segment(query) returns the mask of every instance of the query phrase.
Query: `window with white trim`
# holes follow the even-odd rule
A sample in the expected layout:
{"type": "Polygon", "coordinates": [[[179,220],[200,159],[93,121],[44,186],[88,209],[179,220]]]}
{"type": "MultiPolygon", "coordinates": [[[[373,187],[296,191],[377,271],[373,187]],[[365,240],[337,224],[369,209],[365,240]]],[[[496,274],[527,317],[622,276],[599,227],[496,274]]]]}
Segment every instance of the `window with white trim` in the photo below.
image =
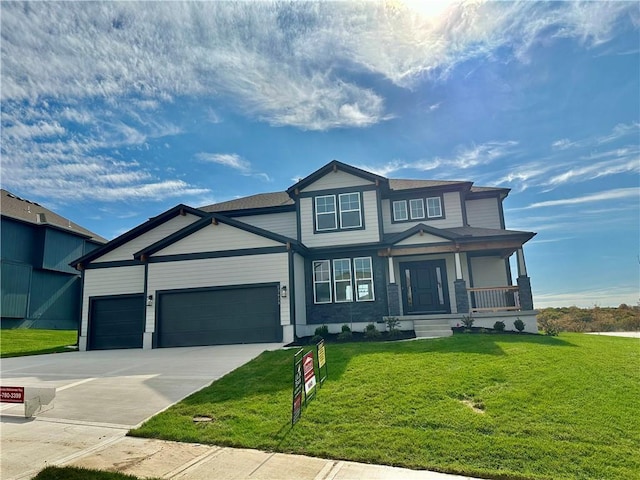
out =
{"type": "Polygon", "coordinates": [[[334,284],[334,297],[336,303],[347,302],[353,301],[352,284],[351,263],[350,259],[337,259],[333,260],[334,284]]]}
{"type": "Polygon", "coordinates": [[[427,201],[427,218],[434,218],[443,217],[442,212],[441,197],[431,197],[426,199],[427,201]]]}
{"type": "Polygon", "coordinates": [[[372,261],[371,257],[360,257],[353,260],[354,264],[356,291],[356,301],[375,301],[373,278],[372,261]]]}
{"type": "Polygon", "coordinates": [[[345,193],[339,195],[340,223],[340,227],[343,229],[354,228],[358,228],[362,226],[361,204],[360,199],[360,194],[356,192],[354,193],[345,193]]]}
{"type": "Polygon", "coordinates": [[[331,290],[331,281],[330,260],[321,260],[319,261],[313,261],[313,279],[314,299],[314,303],[318,304],[327,303],[331,303],[332,299],[331,290]]]}
{"type": "Polygon", "coordinates": [[[424,203],[423,198],[413,199],[409,200],[409,204],[410,216],[411,219],[425,219],[424,203]]]}
{"type": "Polygon", "coordinates": [[[315,197],[316,230],[320,231],[331,230],[335,230],[337,227],[336,200],[334,195],[328,195],[324,196],[315,197]]]}
{"type": "Polygon", "coordinates": [[[395,221],[403,221],[408,219],[407,204],[406,200],[399,201],[393,201],[393,216],[395,221]]]}

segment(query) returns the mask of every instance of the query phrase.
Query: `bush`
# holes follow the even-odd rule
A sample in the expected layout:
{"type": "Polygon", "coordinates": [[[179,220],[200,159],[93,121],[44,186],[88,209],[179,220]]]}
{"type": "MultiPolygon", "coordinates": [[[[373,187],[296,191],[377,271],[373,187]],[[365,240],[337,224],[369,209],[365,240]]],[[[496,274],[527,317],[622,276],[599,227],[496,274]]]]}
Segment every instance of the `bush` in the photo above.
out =
{"type": "Polygon", "coordinates": [[[473,325],[474,321],[473,317],[469,314],[470,315],[464,315],[461,320],[461,321],[463,325],[466,329],[471,329],[473,325]]]}
{"type": "Polygon", "coordinates": [[[370,339],[374,339],[379,338],[381,334],[373,323],[371,323],[366,326],[364,333],[365,338],[370,339]]]}
{"type": "Polygon", "coordinates": [[[350,329],[346,330],[343,330],[337,337],[338,341],[348,341],[352,339],[353,335],[350,329]]]}
{"type": "Polygon", "coordinates": [[[525,326],[525,323],[519,318],[517,318],[514,322],[514,326],[519,333],[520,333],[524,330],[525,326]]]}
{"type": "Polygon", "coordinates": [[[319,336],[326,339],[328,337],[329,333],[328,326],[326,325],[322,325],[321,327],[317,327],[315,330],[315,336],[319,336]]]}
{"type": "Polygon", "coordinates": [[[496,321],[493,326],[493,329],[497,332],[504,332],[505,328],[505,323],[502,321],[496,321]]]}
{"type": "Polygon", "coordinates": [[[351,328],[346,324],[343,324],[341,328],[341,331],[344,332],[351,332],[351,328]]]}
{"type": "Polygon", "coordinates": [[[544,317],[539,320],[539,324],[545,334],[549,336],[557,336],[559,332],[559,327],[557,322],[553,318],[544,317]]]}
{"type": "Polygon", "coordinates": [[[398,327],[400,326],[400,322],[397,317],[386,317],[385,323],[386,323],[388,333],[390,337],[396,337],[400,335],[400,331],[398,327]]]}
{"type": "Polygon", "coordinates": [[[315,345],[316,344],[322,340],[323,340],[323,337],[319,335],[315,335],[311,338],[310,343],[311,345],[315,345]]]}

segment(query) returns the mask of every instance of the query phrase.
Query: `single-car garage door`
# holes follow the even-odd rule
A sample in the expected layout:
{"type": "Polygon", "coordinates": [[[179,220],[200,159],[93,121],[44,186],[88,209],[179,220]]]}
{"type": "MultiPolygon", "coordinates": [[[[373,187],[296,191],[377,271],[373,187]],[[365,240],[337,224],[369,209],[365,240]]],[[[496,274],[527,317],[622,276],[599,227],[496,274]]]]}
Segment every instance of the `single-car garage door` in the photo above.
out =
{"type": "Polygon", "coordinates": [[[159,347],[193,346],[244,343],[278,342],[282,341],[282,328],[280,324],[279,289],[277,284],[255,286],[226,288],[207,288],[160,292],[158,296],[159,307],[158,318],[158,336],[157,343],[159,347]]]}
{"type": "Polygon", "coordinates": [[[130,348],[142,348],[143,340],[145,307],[143,295],[122,295],[111,297],[93,297],[90,302],[89,321],[89,350],[96,350],[130,348]]]}

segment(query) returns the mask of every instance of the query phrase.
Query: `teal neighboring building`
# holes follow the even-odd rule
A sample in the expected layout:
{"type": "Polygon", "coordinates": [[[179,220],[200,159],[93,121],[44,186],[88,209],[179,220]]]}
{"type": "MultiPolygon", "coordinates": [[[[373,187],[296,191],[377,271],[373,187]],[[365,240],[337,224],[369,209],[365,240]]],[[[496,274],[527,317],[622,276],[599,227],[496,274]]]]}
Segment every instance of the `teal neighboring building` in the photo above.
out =
{"type": "Polygon", "coordinates": [[[36,203],[19,197],[5,190],[1,190],[0,203],[0,245],[1,267],[0,288],[1,292],[0,315],[0,328],[77,329],[79,320],[81,300],[81,279],[78,271],[69,266],[69,262],[88,253],[107,242],[105,239],[70,221],[36,203]]]}

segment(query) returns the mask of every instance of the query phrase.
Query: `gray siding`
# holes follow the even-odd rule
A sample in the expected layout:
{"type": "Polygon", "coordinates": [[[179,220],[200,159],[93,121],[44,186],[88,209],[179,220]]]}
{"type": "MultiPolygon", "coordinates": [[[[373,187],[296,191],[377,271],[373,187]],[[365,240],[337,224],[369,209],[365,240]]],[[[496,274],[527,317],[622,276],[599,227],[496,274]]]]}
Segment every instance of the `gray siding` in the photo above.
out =
{"type": "Polygon", "coordinates": [[[6,259],[21,263],[34,264],[38,257],[37,253],[41,241],[36,228],[31,226],[2,217],[1,221],[0,234],[1,255],[2,259],[6,259]]]}
{"type": "Polygon", "coordinates": [[[485,199],[470,200],[466,201],[467,217],[467,221],[470,227],[490,228],[501,229],[500,214],[500,206],[497,198],[483,198],[485,199]]]}
{"type": "Polygon", "coordinates": [[[16,263],[3,260],[0,264],[1,278],[1,306],[0,304],[2,318],[25,318],[27,311],[31,281],[32,267],[27,264],[16,263]]]}
{"type": "Polygon", "coordinates": [[[77,329],[80,307],[80,285],[81,281],[79,276],[55,272],[37,270],[33,272],[32,291],[29,304],[29,320],[25,326],[48,329],[77,329]]]}
{"type": "Polygon", "coordinates": [[[68,264],[83,255],[85,239],[59,231],[51,229],[47,229],[45,233],[44,249],[43,253],[42,268],[45,269],[69,273],[77,275],[77,271],[68,264]]]}
{"type": "MultiPolygon", "coordinates": [[[[417,224],[421,223],[438,228],[451,228],[463,226],[462,208],[459,192],[445,192],[443,195],[443,206],[445,215],[444,219],[435,220],[429,219],[424,219],[416,221],[392,223],[390,200],[386,199],[382,200],[382,213],[384,229],[384,233],[397,233],[405,231],[417,224]]],[[[417,195],[415,198],[419,198],[417,195]]]]}
{"type": "Polygon", "coordinates": [[[296,212],[282,212],[284,213],[269,214],[240,217],[234,218],[237,220],[287,237],[297,239],[297,231],[296,212]]]}

